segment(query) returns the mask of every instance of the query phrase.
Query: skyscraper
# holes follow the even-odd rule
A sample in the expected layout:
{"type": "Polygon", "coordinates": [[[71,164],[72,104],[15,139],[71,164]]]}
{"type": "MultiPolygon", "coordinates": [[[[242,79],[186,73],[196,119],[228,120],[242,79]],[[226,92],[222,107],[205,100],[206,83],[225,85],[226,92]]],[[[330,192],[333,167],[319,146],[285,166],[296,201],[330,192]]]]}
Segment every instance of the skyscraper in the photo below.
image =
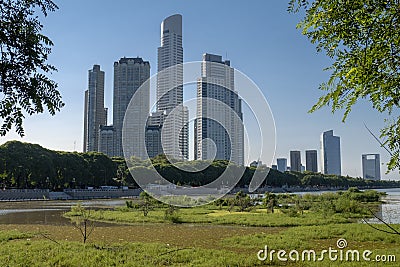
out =
{"type": "Polygon", "coordinates": [[[114,137],[114,130],[113,126],[107,126],[101,125],[100,127],[99,138],[98,151],[103,153],[109,156],[114,156],[114,141],[113,143],[114,137]]]}
{"type": "Polygon", "coordinates": [[[333,130],[328,130],[330,131],[323,132],[321,136],[321,153],[322,169],[322,173],[326,174],[330,174],[341,175],[341,160],[340,141],[340,137],[333,135],[333,130]]]}
{"type": "Polygon", "coordinates": [[[167,117],[167,122],[163,124],[163,152],[169,156],[178,159],[188,159],[188,112],[187,108],[183,106],[183,58],[182,35],[182,16],[178,13],[165,19],[161,24],[161,45],[158,49],[157,99],[157,112],[164,112],[167,117]]]}
{"type": "MultiPolygon", "coordinates": [[[[114,63],[114,84],[113,107],[114,146],[114,155],[119,156],[123,156],[122,135],[122,130],[126,111],[127,113],[127,108],[133,96],[141,85],[150,77],[150,65],[148,61],[143,61],[143,59],[139,57],[135,58],[125,58],[125,57],[114,63]]],[[[146,88],[145,90],[141,90],[139,95],[135,97],[135,103],[131,107],[127,116],[129,116],[129,123],[124,127],[129,133],[129,140],[127,146],[124,147],[130,151],[125,151],[126,156],[135,156],[140,158],[144,158],[146,153],[145,146],[145,138],[144,129],[139,129],[149,114],[150,88],[146,88]]]]}
{"type": "Polygon", "coordinates": [[[309,171],[314,172],[314,173],[318,172],[318,169],[317,150],[306,150],[306,170],[309,171]]]}
{"type": "Polygon", "coordinates": [[[202,77],[198,79],[197,86],[197,118],[195,121],[195,159],[200,159],[204,160],[216,158],[215,159],[229,160],[240,165],[244,165],[244,135],[243,118],[241,100],[234,88],[234,69],[230,67],[230,61],[226,60],[222,62],[222,57],[218,55],[204,54],[202,65],[202,77]]]}
{"type": "Polygon", "coordinates": [[[300,151],[290,151],[290,170],[292,171],[301,172],[301,155],[300,151]]]}
{"type": "Polygon", "coordinates": [[[100,125],[107,125],[107,110],[104,106],[104,79],[105,75],[104,71],[101,71],[99,65],[94,65],[92,69],[88,71],[88,90],[85,91],[84,116],[84,142],[83,152],[98,151],[99,135],[100,125]]]}
{"type": "Polygon", "coordinates": [[[363,154],[362,157],[362,163],[363,177],[364,179],[379,180],[381,179],[380,166],[380,155],[378,154],[363,154]]]}
{"type": "Polygon", "coordinates": [[[285,158],[277,158],[277,170],[281,172],[285,172],[287,169],[287,159],[285,158]]]}
{"type": "Polygon", "coordinates": [[[152,158],[158,155],[163,154],[163,148],[161,142],[161,136],[162,128],[164,121],[164,113],[165,112],[162,111],[158,112],[154,112],[148,117],[146,127],[146,146],[148,157],[152,158]]]}

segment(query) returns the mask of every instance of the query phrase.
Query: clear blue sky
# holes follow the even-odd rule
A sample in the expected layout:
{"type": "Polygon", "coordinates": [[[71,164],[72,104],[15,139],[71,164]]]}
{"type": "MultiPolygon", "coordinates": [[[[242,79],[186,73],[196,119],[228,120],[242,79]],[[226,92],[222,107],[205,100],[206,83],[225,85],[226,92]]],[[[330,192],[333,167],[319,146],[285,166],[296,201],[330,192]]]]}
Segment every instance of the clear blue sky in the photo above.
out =
{"type": "MultiPolygon", "coordinates": [[[[301,150],[303,164],[305,164],[305,149],[318,149],[321,131],[332,129],[341,137],[343,175],[361,176],[361,153],[380,153],[383,163],[388,162],[388,156],[364,128],[363,121],[377,134],[384,123],[384,116],[373,111],[368,101],[361,101],[355,106],[346,123],[341,122],[342,112],[332,115],[327,107],[312,114],[306,113],[322,94],[318,89],[318,85],[327,79],[329,74],[322,70],[332,62],[323,54],[318,54],[313,46],[295,27],[300,15],[287,14],[287,1],[278,0],[238,1],[189,1],[185,0],[173,1],[152,1],[120,0],[116,1],[80,0],[56,1],[60,8],[57,12],[50,14],[43,22],[45,26],[44,31],[56,44],[48,61],[58,67],[58,72],[52,75],[59,85],[66,106],[55,117],[45,114],[28,117],[25,121],[26,136],[22,141],[36,143],[51,149],[72,151],[76,141],[76,150],[82,151],[83,127],[83,99],[84,91],[87,87],[87,71],[95,64],[99,64],[106,73],[106,106],[112,109],[113,62],[124,56],[129,57],[139,56],[151,62],[152,74],[156,73],[157,59],[157,48],[160,43],[160,24],[163,19],[172,14],[179,13],[183,15],[183,41],[185,61],[198,61],[205,52],[219,54],[231,60],[231,65],[248,76],[261,88],[269,103],[275,118],[277,133],[276,157],[289,157],[289,150],[301,150]]],[[[19,138],[14,132],[0,138],[0,143],[19,138]]],[[[398,172],[383,177],[393,179],[399,177],[398,172]]],[[[382,175],[387,168],[382,165],[382,175]]]]}

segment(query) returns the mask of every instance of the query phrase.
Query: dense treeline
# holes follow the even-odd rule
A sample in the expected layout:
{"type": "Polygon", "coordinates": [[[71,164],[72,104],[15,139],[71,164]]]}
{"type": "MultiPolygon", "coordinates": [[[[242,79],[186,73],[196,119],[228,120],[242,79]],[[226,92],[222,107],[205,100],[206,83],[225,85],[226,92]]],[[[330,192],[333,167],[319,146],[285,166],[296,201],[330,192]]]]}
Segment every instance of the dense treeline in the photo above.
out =
{"type": "MultiPolygon", "coordinates": [[[[8,188],[49,188],[53,190],[61,190],[65,188],[84,188],[88,186],[119,185],[137,186],[132,176],[146,175],[152,165],[164,177],[175,184],[197,186],[207,184],[219,177],[228,166],[229,162],[221,160],[216,160],[212,162],[199,161],[173,162],[177,168],[163,155],[158,156],[150,160],[140,160],[132,157],[128,162],[130,173],[124,159],[116,157],[111,158],[101,153],[93,152],[85,153],[52,151],[35,144],[23,143],[16,141],[10,141],[0,146],[0,186],[8,188]],[[189,173],[183,170],[192,170],[189,173]],[[209,166],[203,170],[204,165],[209,166]]],[[[393,187],[400,186],[400,183],[393,181],[375,181],[332,175],[323,175],[319,173],[306,173],[287,172],[283,173],[271,169],[262,186],[271,186],[275,187],[288,186],[317,187],[374,187],[378,186],[393,187]]],[[[237,186],[244,187],[249,184],[255,171],[254,167],[247,167],[237,186]]],[[[267,168],[262,170],[266,172],[267,168]]]]}
{"type": "Polygon", "coordinates": [[[114,178],[118,167],[117,163],[102,153],[89,152],[91,153],[64,152],[52,151],[35,144],[23,143],[15,141],[10,141],[0,146],[0,185],[7,188],[49,188],[55,190],[66,188],[90,186],[98,186],[106,184],[115,184],[114,178]]]}

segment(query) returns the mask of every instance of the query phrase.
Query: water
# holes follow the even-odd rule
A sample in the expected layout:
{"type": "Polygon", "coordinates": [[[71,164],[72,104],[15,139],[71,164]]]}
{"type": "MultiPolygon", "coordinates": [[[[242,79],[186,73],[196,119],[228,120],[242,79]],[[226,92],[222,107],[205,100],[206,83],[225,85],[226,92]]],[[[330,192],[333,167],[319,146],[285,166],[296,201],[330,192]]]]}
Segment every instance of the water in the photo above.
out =
{"type": "MultiPolygon", "coordinates": [[[[377,216],[386,222],[390,224],[400,224],[400,190],[399,188],[395,188],[393,189],[377,189],[377,191],[384,192],[386,192],[388,195],[382,199],[385,203],[385,204],[380,205],[380,209],[379,210],[376,214],[377,216]]],[[[379,219],[372,219],[368,222],[379,223],[379,219]]]]}
{"type": "MultiPolygon", "coordinates": [[[[0,202],[0,224],[35,224],[58,225],[70,224],[70,221],[62,216],[65,212],[70,210],[72,206],[76,205],[79,201],[27,201],[25,202],[0,202]]],[[[125,200],[117,200],[97,200],[81,201],[80,203],[85,207],[97,209],[107,209],[117,206],[125,206],[125,200]]]]}

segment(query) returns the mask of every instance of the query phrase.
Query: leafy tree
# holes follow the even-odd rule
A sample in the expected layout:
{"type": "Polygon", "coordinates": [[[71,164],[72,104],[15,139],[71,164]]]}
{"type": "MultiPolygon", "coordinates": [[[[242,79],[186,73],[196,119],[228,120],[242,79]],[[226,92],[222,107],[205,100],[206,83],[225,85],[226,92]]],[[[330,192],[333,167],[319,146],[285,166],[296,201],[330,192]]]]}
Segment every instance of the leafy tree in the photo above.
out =
{"type": "Polygon", "coordinates": [[[149,212],[149,211],[153,210],[155,205],[155,201],[153,197],[146,192],[144,191],[142,191],[139,196],[140,200],[138,205],[139,209],[140,210],[142,211],[144,216],[147,216],[149,212]]]}
{"type": "Polygon", "coordinates": [[[52,116],[62,108],[64,104],[61,100],[60,93],[56,90],[57,84],[45,75],[57,69],[46,62],[51,51],[52,41],[47,37],[41,33],[43,26],[40,22],[37,13],[40,12],[45,16],[59,8],[52,0],[8,0],[6,1],[0,1],[0,102],[0,116],[2,123],[0,130],[0,136],[4,136],[14,125],[18,134],[23,136],[24,132],[22,124],[25,114],[31,115],[37,113],[42,113],[45,106],[52,116]]]}
{"type": "Polygon", "coordinates": [[[172,222],[173,223],[181,223],[181,220],[178,213],[179,209],[177,206],[173,205],[168,205],[164,213],[164,219],[172,222]]]}
{"type": "Polygon", "coordinates": [[[386,125],[381,131],[382,145],[387,146],[392,158],[388,164],[388,171],[398,168],[400,160],[399,154],[400,148],[400,118],[399,114],[400,100],[400,0],[317,0],[313,1],[301,0],[289,0],[289,12],[297,12],[301,9],[305,9],[305,16],[297,25],[313,44],[316,43],[318,52],[325,51],[326,55],[333,60],[333,64],[327,68],[331,73],[329,80],[320,85],[320,89],[327,92],[312,108],[309,112],[313,112],[325,106],[331,106],[332,113],[344,108],[343,122],[345,121],[353,106],[357,101],[364,98],[369,99],[374,109],[387,115],[386,125]]]}
{"type": "Polygon", "coordinates": [[[269,212],[274,213],[274,208],[277,204],[277,202],[276,195],[272,193],[268,192],[266,192],[264,197],[263,199],[263,203],[265,207],[266,207],[269,212]]]}
{"type": "Polygon", "coordinates": [[[235,196],[234,201],[234,205],[238,207],[238,210],[239,212],[248,211],[254,206],[254,203],[250,197],[250,196],[240,191],[235,196]]]}
{"type": "Polygon", "coordinates": [[[72,215],[71,220],[73,226],[77,229],[78,229],[82,236],[83,243],[85,243],[92,233],[94,231],[95,227],[94,221],[91,221],[90,218],[91,214],[91,210],[86,208],[81,205],[81,203],[78,203],[78,204],[72,207],[71,208],[72,215]]]}

